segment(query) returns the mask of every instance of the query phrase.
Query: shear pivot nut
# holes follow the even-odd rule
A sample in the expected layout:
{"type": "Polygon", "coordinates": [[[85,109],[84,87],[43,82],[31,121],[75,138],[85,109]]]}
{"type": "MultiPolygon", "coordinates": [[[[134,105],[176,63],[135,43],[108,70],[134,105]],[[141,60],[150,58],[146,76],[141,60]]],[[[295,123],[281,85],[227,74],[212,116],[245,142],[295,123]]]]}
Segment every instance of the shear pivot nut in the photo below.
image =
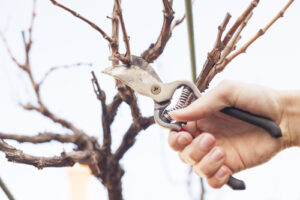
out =
{"type": "Polygon", "coordinates": [[[151,88],[151,90],[152,94],[156,95],[160,93],[161,91],[161,87],[157,85],[153,85],[151,88]]]}

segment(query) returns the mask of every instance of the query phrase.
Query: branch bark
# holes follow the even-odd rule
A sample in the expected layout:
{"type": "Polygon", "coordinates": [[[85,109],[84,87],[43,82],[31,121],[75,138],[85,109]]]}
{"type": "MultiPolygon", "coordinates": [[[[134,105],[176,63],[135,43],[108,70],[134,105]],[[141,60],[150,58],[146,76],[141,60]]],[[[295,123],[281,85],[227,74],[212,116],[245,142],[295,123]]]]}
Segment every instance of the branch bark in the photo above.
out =
{"type": "Polygon", "coordinates": [[[141,54],[141,57],[149,63],[150,63],[157,59],[162,53],[167,43],[171,36],[172,20],[173,22],[174,16],[174,12],[172,8],[172,2],[168,0],[163,0],[163,4],[164,8],[163,12],[164,14],[164,20],[162,28],[159,36],[155,44],[151,44],[150,47],[141,54]]]}
{"type": "Polygon", "coordinates": [[[41,169],[45,167],[59,167],[72,166],[77,162],[82,163],[86,163],[90,156],[90,152],[88,151],[75,151],[68,153],[62,152],[60,156],[46,157],[42,157],[34,156],[27,154],[26,154],[12,146],[7,144],[1,138],[0,140],[0,151],[4,152],[5,153],[8,160],[9,161],[17,163],[21,163],[35,166],[39,169],[41,169]]]}
{"type": "Polygon", "coordinates": [[[63,135],[55,133],[48,133],[50,132],[43,133],[39,133],[39,134],[34,136],[30,136],[18,134],[9,134],[1,133],[0,131],[0,139],[5,139],[14,140],[20,143],[28,142],[33,144],[49,142],[53,140],[58,141],[62,143],[76,143],[76,140],[77,138],[73,136],[75,135],[65,134],[63,135]]]}

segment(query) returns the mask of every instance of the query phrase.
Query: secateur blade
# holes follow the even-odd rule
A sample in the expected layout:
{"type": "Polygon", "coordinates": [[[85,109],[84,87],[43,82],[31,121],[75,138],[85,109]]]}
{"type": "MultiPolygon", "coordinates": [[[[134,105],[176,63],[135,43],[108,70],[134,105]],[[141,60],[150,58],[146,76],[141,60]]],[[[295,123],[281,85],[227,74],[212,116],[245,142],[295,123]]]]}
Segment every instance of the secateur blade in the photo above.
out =
{"type": "Polygon", "coordinates": [[[158,84],[162,83],[159,77],[152,67],[144,60],[140,57],[136,56],[132,56],[132,65],[126,65],[124,64],[112,66],[105,69],[102,72],[109,75],[122,82],[126,85],[130,87],[135,91],[143,95],[148,96],[150,95],[145,88],[148,88],[150,84],[151,85],[156,83],[158,84]]]}
{"type": "Polygon", "coordinates": [[[175,91],[179,87],[184,86],[188,86],[197,92],[197,96],[200,96],[200,92],[199,92],[195,85],[188,81],[176,81],[169,83],[163,83],[157,74],[151,66],[144,60],[140,57],[132,56],[132,65],[128,66],[129,65],[118,65],[106,68],[102,72],[111,76],[120,81],[131,88],[136,92],[140,94],[151,98],[157,103],[163,103],[163,107],[169,103],[175,91]],[[164,103],[169,102],[166,104],[164,103]]]}

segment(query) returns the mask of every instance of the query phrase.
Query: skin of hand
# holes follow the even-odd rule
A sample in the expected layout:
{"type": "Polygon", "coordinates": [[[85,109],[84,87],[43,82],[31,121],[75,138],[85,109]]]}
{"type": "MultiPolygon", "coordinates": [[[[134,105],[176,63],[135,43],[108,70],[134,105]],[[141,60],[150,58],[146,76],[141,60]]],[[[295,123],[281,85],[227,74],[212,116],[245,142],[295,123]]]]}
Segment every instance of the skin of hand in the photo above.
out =
{"type": "MultiPolygon", "coordinates": [[[[171,116],[174,120],[188,122],[184,127],[185,131],[176,132],[170,130],[168,141],[172,149],[179,152],[179,156],[183,162],[193,166],[195,173],[200,176],[206,178],[209,185],[214,188],[219,188],[226,184],[231,174],[259,165],[271,159],[272,157],[285,148],[297,145],[299,140],[295,135],[296,131],[291,131],[291,125],[298,125],[290,119],[290,115],[294,113],[293,108],[287,108],[290,101],[287,93],[260,86],[253,85],[231,81],[224,81],[214,88],[185,108],[171,112],[171,116]],[[252,113],[270,118],[279,125],[283,134],[282,138],[276,139],[272,138],[265,130],[219,112],[222,108],[233,106],[252,113]]],[[[300,110],[300,105],[297,109],[300,110]]]]}

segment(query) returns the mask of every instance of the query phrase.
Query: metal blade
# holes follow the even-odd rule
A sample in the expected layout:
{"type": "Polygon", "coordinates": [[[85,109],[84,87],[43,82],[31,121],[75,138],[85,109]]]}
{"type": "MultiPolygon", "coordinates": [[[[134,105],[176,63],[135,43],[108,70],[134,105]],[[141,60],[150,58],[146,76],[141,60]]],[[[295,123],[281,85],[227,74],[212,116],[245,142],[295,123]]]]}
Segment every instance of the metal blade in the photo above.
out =
{"type": "Polygon", "coordinates": [[[123,65],[118,65],[106,68],[101,72],[107,74],[122,82],[126,85],[130,87],[139,94],[153,98],[153,86],[157,85],[157,86],[161,87],[162,83],[162,82],[157,74],[151,66],[144,60],[140,57],[134,56],[132,56],[132,64],[131,66],[123,65]]]}

